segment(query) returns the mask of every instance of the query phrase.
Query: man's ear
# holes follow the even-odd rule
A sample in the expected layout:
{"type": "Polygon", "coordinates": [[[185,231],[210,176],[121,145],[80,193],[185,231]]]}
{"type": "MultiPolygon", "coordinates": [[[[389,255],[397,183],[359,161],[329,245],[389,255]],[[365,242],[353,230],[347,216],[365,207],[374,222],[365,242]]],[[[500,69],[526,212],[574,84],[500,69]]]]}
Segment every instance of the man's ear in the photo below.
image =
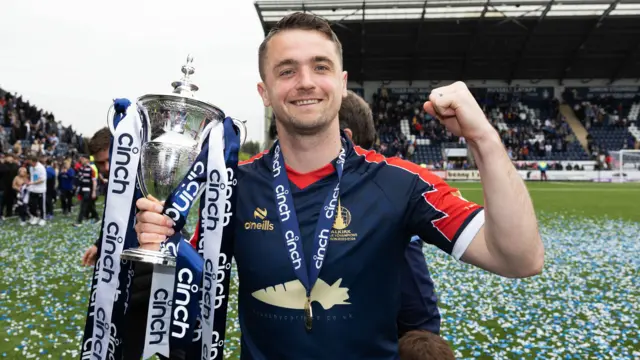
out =
{"type": "Polygon", "coordinates": [[[262,99],[264,106],[267,107],[271,106],[270,102],[268,98],[266,87],[264,83],[263,82],[259,82],[257,85],[257,89],[262,99]]]}
{"type": "Polygon", "coordinates": [[[342,90],[342,97],[345,98],[348,96],[348,75],[347,71],[343,71],[342,76],[343,83],[342,90]]]}
{"type": "MultiPolygon", "coordinates": [[[[347,128],[343,129],[343,130],[347,136],[352,142],[353,140],[353,135],[352,131],[348,128],[347,128]]],[[[356,145],[358,145],[357,143],[356,145]]]]}

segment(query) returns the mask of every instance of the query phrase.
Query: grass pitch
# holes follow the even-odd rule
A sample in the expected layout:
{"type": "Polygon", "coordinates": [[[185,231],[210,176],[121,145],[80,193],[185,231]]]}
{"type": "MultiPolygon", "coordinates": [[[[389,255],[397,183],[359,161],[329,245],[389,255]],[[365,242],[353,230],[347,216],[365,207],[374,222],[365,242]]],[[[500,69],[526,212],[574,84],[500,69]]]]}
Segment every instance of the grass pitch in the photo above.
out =
{"type": "MultiPolygon", "coordinates": [[[[425,257],[435,282],[443,318],[442,335],[450,342],[459,359],[627,359],[640,358],[640,184],[554,183],[528,183],[538,216],[546,250],[544,273],[534,278],[518,280],[504,279],[456,261],[434,248],[425,246],[425,257]]],[[[89,278],[93,270],[80,266],[80,257],[98,235],[99,225],[86,225],[80,228],[72,228],[73,219],[59,216],[44,227],[20,227],[14,218],[0,224],[0,359],[78,359],[87,306],[89,278]]],[[[226,351],[226,358],[238,359],[240,339],[236,308],[237,277],[233,277],[226,351]]],[[[478,183],[452,183],[469,200],[482,202],[482,191],[478,183]]]]}

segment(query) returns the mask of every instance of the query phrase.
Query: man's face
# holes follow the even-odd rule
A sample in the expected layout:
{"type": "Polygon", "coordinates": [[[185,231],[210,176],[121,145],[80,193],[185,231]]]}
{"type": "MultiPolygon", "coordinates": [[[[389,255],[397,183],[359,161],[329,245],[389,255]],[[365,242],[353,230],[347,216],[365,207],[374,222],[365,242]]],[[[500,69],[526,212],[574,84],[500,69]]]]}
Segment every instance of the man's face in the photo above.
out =
{"type": "Polygon", "coordinates": [[[320,32],[305,30],[286,30],[274,36],[268,43],[264,68],[265,77],[264,82],[257,85],[265,106],[271,106],[278,120],[285,127],[296,134],[311,135],[327,127],[332,121],[336,121],[342,98],[346,96],[347,73],[342,70],[336,46],[320,32]]]}
{"type": "Polygon", "coordinates": [[[94,163],[98,169],[98,170],[103,176],[108,177],[109,171],[109,153],[108,148],[104,150],[99,152],[95,154],[93,154],[94,158],[94,163]]]}

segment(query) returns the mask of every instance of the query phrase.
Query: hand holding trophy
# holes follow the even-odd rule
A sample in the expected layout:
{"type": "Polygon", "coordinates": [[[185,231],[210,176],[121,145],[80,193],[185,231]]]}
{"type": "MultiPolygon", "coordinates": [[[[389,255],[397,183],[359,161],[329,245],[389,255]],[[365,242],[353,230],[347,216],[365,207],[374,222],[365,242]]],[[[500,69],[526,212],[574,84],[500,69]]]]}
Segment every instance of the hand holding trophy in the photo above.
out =
{"type": "Polygon", "coordinates": [[[196,99],[194,95],[198,88],[189,78],[194,74],[193,59],[190,55],[182,68],[183,78],[172,83],[174,89],[171,94],[148,94],[137,99],[134,112],[127,109],[131,104],[125,99],[115,100],[109,115],[109,127],[113,135],[109,183],[100,245],[82,353],[107,359],[111,354],[118,358],[122,341],[116,329],[126,325],[126,313],[129,289],[136,262],[150,263],[154,267],[143,358],[147,358],[157,353],[161,355],[180,354],[189,358],[221,358],[224,339],[224,322],[226,318],[226,304],[233,236],[229,226],[233,213],[235,178],[239,147],[247,133],[243,123],[225,116],[224,111],[213,105],[196,99]],[[143,196],[165,200],[163,213],[173,220],[174,235],[153,247],[138,247],[134,232],[135,200],[143,196]],[[179,234],[196,199],[200,199],[199,216],[199,237],[195,248],[179,234]]]}

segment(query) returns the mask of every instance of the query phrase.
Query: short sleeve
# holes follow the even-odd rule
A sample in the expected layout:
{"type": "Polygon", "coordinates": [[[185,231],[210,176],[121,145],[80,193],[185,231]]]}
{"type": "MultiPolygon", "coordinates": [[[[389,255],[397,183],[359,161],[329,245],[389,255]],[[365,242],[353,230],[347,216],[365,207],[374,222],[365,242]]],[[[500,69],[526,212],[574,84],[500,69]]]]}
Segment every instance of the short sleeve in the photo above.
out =
{"type": "Polygon", "coordinates": [[[464,199],[458,190],[449,186],[442,178],[419,166],[415,166],[416,180],[410,194],[406,217],[408,231],[413,235],[417,235],[426,242],[434,245],[459,260],[475,236],[484,224],[484,209],[479,205],[464,199]]]}

